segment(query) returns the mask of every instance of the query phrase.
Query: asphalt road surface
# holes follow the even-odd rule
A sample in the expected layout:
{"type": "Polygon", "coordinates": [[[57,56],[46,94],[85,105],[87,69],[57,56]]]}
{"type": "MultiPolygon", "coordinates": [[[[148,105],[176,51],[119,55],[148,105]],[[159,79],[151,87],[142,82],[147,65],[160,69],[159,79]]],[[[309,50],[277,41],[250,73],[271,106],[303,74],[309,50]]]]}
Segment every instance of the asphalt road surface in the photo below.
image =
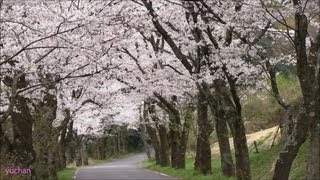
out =
{"type": "Polygon", "coordinates": [[[139,163],[147,158],[145,154],[138,154],[133,156],[126,158],[103,164],[81,168],[75,173],[74,179],[77,180],[176,180],[177,178],[170,177],[164,174],[158,173],[139,167],[139,163]]]}

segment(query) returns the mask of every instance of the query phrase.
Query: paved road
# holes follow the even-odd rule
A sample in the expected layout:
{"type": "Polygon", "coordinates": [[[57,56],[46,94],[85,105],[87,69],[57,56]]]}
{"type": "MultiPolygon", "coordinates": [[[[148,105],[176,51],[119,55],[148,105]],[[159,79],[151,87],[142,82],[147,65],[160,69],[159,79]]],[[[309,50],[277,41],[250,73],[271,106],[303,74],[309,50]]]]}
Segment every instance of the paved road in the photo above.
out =
{"type": "Polygon", "coordinates": [[[147,158],[145,154],[139,154],[130,157],[115,161],[107,163],[89,167],[82,168],[77,171],[75,175],[75,180],[173,180],[177,178],[170,177],[166,175],[158,173],[148,170],[139,167],[139,162],[140,162],[147,158]]]}

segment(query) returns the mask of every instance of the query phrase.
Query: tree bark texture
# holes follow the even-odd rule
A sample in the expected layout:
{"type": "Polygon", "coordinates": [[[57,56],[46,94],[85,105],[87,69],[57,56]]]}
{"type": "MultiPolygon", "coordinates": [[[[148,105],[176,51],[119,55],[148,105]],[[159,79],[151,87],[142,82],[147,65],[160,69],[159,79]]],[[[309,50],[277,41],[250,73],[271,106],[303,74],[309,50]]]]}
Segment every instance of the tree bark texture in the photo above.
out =
{"type": "MultiPolygon", "coordinates": [[[[318,56],[320,44],[320,32],[318,32],[317,37],[315,41],[311,40],[310,53],[308,58],[306,46],[306,40],[308,33],[308,20],[305,14],[301,12],[295,12],[295,30],[294,43],[297,60],[297,71],[301,89],[303,97],[303,106],[298,118],[295,130],[287,139],[284,147],[280,154],[279,158],[276,163],[273,179],[276,180],[288,179],[291,167],[294,160],[298,152],[300,147],[305,141],[307,139],[309,130],[311,135],[311,141],[313,142],[312,137],[315,137],[317,133],[317,128],[313,128],[315,127],[317,108],[316,102],[318,98],[317,89],[319,85],[316,81],[316,71],[318,60],[318,56]]],[[[313,173],[319,173],[319,169],[311,170],[320,166],[312,163],[310,163],[314,165],[308,165],[308,171],[307,178],[314,176],[313,173]]],[[[299,1],[295,0],[292,1],[294,6],[299,6],[299,1]]],[[[316,151],[310,150],[309,158],[311,154],[316,151]]],[[[313,148],[313,143],[311,143],[310,148],[313,148]]],[[[315,174],[315,178],[320,176],[315,174]]],[[[316,149],[320,149],[317,146],[316,149]]]]}
{"type": "Polygon", "coordinates": [[[55,140],[54,128],[52,127],[52,123],[56,117],[57,101],[56,96],[48,93],[46,93],[42,101],[36,107],[34,127],[33,139],[34,139],[33,143],[36,153],[36,159],[35,166],[37,179],[55,179],[57,178],[56,174],[57,170],[55,167],[55,163],[54,159],[58,149],[56,148],[58,143],[56,138],[55,140]]]}
{"type": "Polygon", "coordinates": [[[168,153],[169,147],[167,136],[168,135],[167,131],[167,128],[163,125],[159,125],[159,129],[158,129],[160,140],[160,156],[161,162],[160,160],[160,165],[164,167],[170,165],[169,152],[168,153]]]}
{"type": "Polygon", "coordinates": [[[150,121],[148,115],[148,109],[149,103],[147,102],[144,103],[143,113],[143,117],[146,124],[146,129],[150,138],[151,141],[154,149],[155,151],[155,156],[156,164],[159,164],[159,166],[161,161],[160,152],[160,143],[158,137],[156,128],[151,126],[150,121]]]}
{"type": "Polygon", "coordinates": [[[234,170],[234,166],[230,145],[228,134],[227,119],[226,112],[223,110],[222,105],[221,98],[220,98],[212,93],[210,91],[207,84],[203,83],[202,85],[198,87],[205,95],[212,114],[215,115],[215,123],[217,136],[219,145],[221,161],[221,169],[223,174],[228,177],[232,176],[235,174],[234,170]]]}
{"type": "Polygon", "coordinates": [[[234,146],[236,163],[236,173],[237,179],[246,180],[251,179],[251,173],[250,166],[249,155],[246,137],[246,133],[244,124],[242,120],[241,110],[241,106],[239,101],[239,97],[237,96],[235,87],[229,81],[230,87],[228,88],[225,82],[221,80],[215,80],[215,86],[216,92],[219,99],[218,108],[220,110],[225,114],[225,117],[229,126],[230,127],[234,142],[234,146]],[[232,96],[230,96],[228,92],[231,92],[232,96]]]}
{"type": "Polygon", "coordinates": [[[235,175],[234,166],[229,140],[227,122],[226,124],[226,119],[224,118],[224,114],[220,114],[222,115],[217,116],[216,121],[216,132],[218,140],[220,153],[221,162],[221,166],[223,174],[224,175],[228,177],[234,176],[235,175]]]}
{"type": "Polygon", "coordinates": [[[194,166],[196,171],[197,171],[203,174],[210,174],[212,173],[211,160],[211,150],[209,138],[211,133],[213,129],[211,124],[208,119],[208,107],[207,107],[205,94],[199,90],[198,95],[197,116],[198,116],[197,121],[198,125],[197,146],[196,157],[194,166]]]}
{"type": "Polygon", "coordinates": [[[191,104],[187,106],[186,112],[184,118],[185,122],[184,120],[183,128],[181,134],[180,145],[177,165],[178,170],[179,169],[185,169],[185,167],[186,161],[185,163],[186,156],[187,144],[189,133],[190,128],[190,124],[193,118],[193,114],[194,108],[192,104],[191,104]]]}

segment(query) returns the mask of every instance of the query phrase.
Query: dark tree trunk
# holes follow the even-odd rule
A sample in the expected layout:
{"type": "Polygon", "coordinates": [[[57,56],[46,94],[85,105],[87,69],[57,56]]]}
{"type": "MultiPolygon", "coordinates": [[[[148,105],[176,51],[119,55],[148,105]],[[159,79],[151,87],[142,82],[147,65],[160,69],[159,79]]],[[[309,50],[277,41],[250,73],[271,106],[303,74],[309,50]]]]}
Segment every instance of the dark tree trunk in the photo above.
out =
{"type": "MultiPolygon", "coordinates": [[[[320,33],[319,31],[315,42],[313,41],[311,42],[310,51],[310,57],[307,56],[306,43],[306,39],[308,32],[308,20],[305,14],[297,12],[295,15],[295,33],[294,42],[297,59],[297,69],[300,85],[302,91],[303,99],[303,106],[302,110],[299,115],[294,132],[288,137],[284,148],[280,154],[279,158],[276,163],[275,168],[273,179],[276,180],[288,179],[291,167],[300,147],[306,140],[310,129],[309,126],[315,122],[315,115],[318,111],[316,108],[316,102],[318,98],[317,91],[318,86],[316,82],[316,72],[317,56],[320,45],[320,33]]],[[[292,1],[295,6],[300,5],[297,0],[292,1]]],[[[309,165],[308,167],[308,172],[312,169],[309,165]]],[[[311,132],[311,136],[314,133],[316,134],[317,132],[311,132]]],[[[311,178],[314,175],[308,176],[311,178]]],[[[310,128],[312,130],[318,130],[310,128]]],[[[311,167],[317,167],[316,165],[311,167]]]]}
{"type": "Polygon", "coordinates": [[[234,164],[232,159],[232,155],[230,145],[228,134],[227,121],[227,115],[223,108],[224,104],[222,103],[224,99],[220,97],[222,96],[214,96],[210,91],[207,84],[203,83],[199,88],[205,95],[212,114],[215,115],[216,124],[216,131],[219,145],[221,161],[221,166],[223,174],[228,177],[232,176],[235,174],[234,169],[234,164]]]}
{"type": "Polygon", "coordinates": [[[74,159],[72,158],[71,151],[69,147],[68,146],[65,155],[66,153],[66,163],[67,165],[72,163],[74,159]]]}
{"type": "Polygon", "coordinates": [[[196,171],[200,172],[203,174],[210,174],[212,173],[211,160],[211,151],[209,138],[211,133],[213,129],[211,124],[208,119],[208,107],[207,107],[205,94],[199,90],[198,97],[198,103],[197,112],[198,116],[197,121],[199,130],[197,131],[199,132],[197,136],[197,149],[195,162],[194,166],[196,171]]]}
{"type": "Polygon", "coordinates": [[[180,140],[179,155],[178,153],[176,168],[179,169],[185,169],[186,161],[185,162],[186,158],[186,153],[187,143],[188,137],[187,132],[182,132],[181,138],[180,140]]]}
{"type": "Polygon", "coordinates": [[[234,142],[234,146],[236,163],[236,173],[237,179],[246,180],[252,179],[251,178],[250,165],[248,148],[247,143],[245,131],[245,127],[241,117],[241,113],[235,109],[231,100],[229,97],[225,97],[226,108],[225,111],[227,113],[228,123],[231,130],[234,142]]]}
{"type": "Polygon", "coordinates": [[[160,142],[159,146],[160,160],[160,165],[163,166],[169,166],[170,161],[169,160],[169,156],[168,152],[169,148],[168,139],[168,135],[166,126],[160,121],[159,117],[157,117],[155,113],[156,113],[155,104],[151,104],[153,105],[149,106],[148,110],[150,114],[150,116],[154,123],[157,128],[159,136],[160,142]]]}
{"type": "Polygon", "coordinates": [[[57,171],[55,161],[54,163],[55,158],[55,154],[57,150],[56,146],[58,143],[56,138],[55,130],[52,126],[52,123],[56,117],[57,101],[56,96],[48,93],[46,93],[42,101],[36,107],[34,122],[33,137],[34,141],[33,142],[35,149],[37,155],[35,165],[37,179],[55,179],[57,171]]]}
{"type": "Polygon", "coordinates": [[[168,149],[169,151],[169,146],[167,136],[167,128],[163,125],[159,125],[159,129],[158,132],[159,130],[160,144],[160,159],[161,157],[160,165],[163,166],[168,166],[170,165],[169,154],[168,149]]]}
{"type": "Polygon", "coordinates": [[[27,99],[26,99],[21,96],[16,97],[17,101],[17,102],[16,106],[17,110],[21,112],[21,113],[12,112],[12,117],[13,137],[13,141],[12,145],[13,151],[15,154],[14,156],[16,157],[14,163],[15,166],[27,167],[31,167],[33,164],[35,160],[35,152],[33,148],[33,144],[32,129],[33,119],[30,113],[30,110],[27,104],[27,99]]]}
{"type": "Polygon", "coordinates": [[[173,127],[171,126],[175,126],[171,124],[170,131],[169,130],[171,142],[171,167],[176,168],[177,168],[178,163],[177,165],[177,163],[179,154],[179,143],[180,135],[179,135],[180,133],[176,130],[174,130],[178,128],[177,127],[173,127]]]}
{"type": "Polygon", "coordinates": [[[185,169],[185,167],[186,161],[185,163],[186,157],[187,143],[189,134],[190,126],[191,120],[192,122],[194,107],[193,109],[192,105],[189,105],[189,107],[187,107],[186,113],[184,118],[185,120],[183,127],[182,133],[181,134],[180,145],[177,163],[177,168],[180,169],[185,169]]]}
{"type": "Polygon", "coordinates": [[[152,127],[149,125],[146,126],[146,127],[150,138],[154,148],[155,152],[155,156],[156,164],[161,164],[160,149],[160,144],[156,133],[156,129],[152,127]]]}
{"type": "MultiPolygon", "coordinates": [[[[320,179],[320,67],[319,65],[318,72],[318,83],[317,81],[318,87],[318,91],[316,94],[315,112],[315,116],[314,120],[311,124],[310,133],[310,143],[308,156],[307,173],[306,180],[320,179]]],[[[319,33],[319,38],[320,36],[320,31],[319,33]]],[[[320,37],[319,40],[320,42],[320,37]]]]}
{"type": "Polygon", "coordinates": [[[86,140],[83,140],[82,144],[81,145],[81,153],[82,165],[86,166],[86,165],[90,164],[88,162],[88,155],[87,151],[86,140]]]}
{"type": "MultiPolygon", "coordinates": [[[[108,139],[112,140],[110,139],[112,138],[102,138],[98,140],[97,145],[97,151],[98,159],[106,159],[106,153],[105,149],[107,148],[106,145],[106,141],[110,140],[108,139]]],[[[113,155],[114,152],[113,152],[109,155],[113,155]]],[[[111,153],[111,150],[110,151],[111,153]]]]}
{"type": "Polygon", "coordinates": [[[75,154],[76,166],[78,167],[82,165],[82,158],[81,154],[82,148],[82,135],[78,135],[76,132],[74,136],[75,138],[75,154]]]}
{"type": "Polygon", "coordinates": [[[121,150],[120,141],[120,136],[119,131],[116,137],[116,141],[115,139],[116,143],[116,147],[118,147],[116,149],[118,150],[116,150],[118,155],[119,155],[121,150]]]}
{"type": "Polygon", "coordinates": [[[75,158],[76,162],[76,166],[78,167],[82,165],[81,152],[81,151],[78,146],[75,150],[75,153],[76,157],[75,158]]]}
{"type": "MultiPolygon", "coordinates": [[[[4,172],[4,168],[11,167],[23,167],[31,169],[32,175],[34,178],[34,163],[36,156],[32,142],[33,142],[32,132],[33,120],[28,104],[28,99],[21,96],[17,94],[17,90],[26,87],[28,83],[26,81],[24,73],[18,73],[12,78],[8,76],[1,80],[5,86],[9,87],[11,91],[11,95],[8,99],[9,103],[8,111],[1,114],[0,121],[0,170],[4,172]]],[[[1,175],[0,178],[11,178],[7,176],[2,177],[2,172],[0,172],[1,175]]]]}
{"type": "MultiPolygon", "coordinates": [[[[312,42],[312,45],[310,49],[309,59],[317,64],[317,77],[316,81],[318,81],[314,84],[317,84],[314,88],[318,87],[315,91],[315,97],[315,101],[316,99],[314,111],[315,109],[313,120],[311,124],[310,135],[310,144],[308,158],[307,170],[307,174],[306,178],[307,180],[320,179],[320,56],[320,30],[319,28],[316,40],[312,42]]],[[[318,8],[320,8],[320,1],[318,1],[318,8]]],[[[320,22],[320,15],[318,15],[318,22],[320,22]]]]}
{"type": "Polygon", "coordinates": [[[180,113],[177,109],[175,104],[176,100],[175,96],[170,97],[172,98],[170,102],[168,101],[162,96],[156,92],[154,92],[154,94],[160,101],[158,104],[159,108],[160,107],[164,110],[169,114],[169,137],[170,141],[171,157],[171,167],[176,168],[180,168],[178,167],[182,165],[179,165],[180,143],[182,127],[181,126],[180,113]]]}
{"type": "Polygon", "coordinates": [[[313,123],[311,129],[310,139],[310,143],[308,155],[307,174],[306,179],[309,180],[320,179],[320,123],[319,114],[318,117],[317,122],[313,123]]]}
{"type": "Polygon", "coordinates": [[[174,114],[174,112],[170,112],[172,113],[168,115],[172,117],[170,117],[170,126],[169,124],[170,131],[171,149],[171,167],[176,168],[178,168],[179,155],[180,147],[180,140],[181,136],[180,129],[181,129],[180,124],[180,119],[176,117],[179,117],[179,114],[174,114]]]}
{"type": "Polygon", "coordinates": [[[74,142],[73,141],[73,122],[70,118],[70,121],[67,126],[68,131],[67,131],[65,140],[67,140],[65,141],[69,143],[65,146],[62,148],[65,148],[66,164],[66,165],[71,164],[74,160],[74,156],[73,156],[71,147],[74,142]]]}
{"type": "Polygon", "coordinates": [[[59,158],[59,168],[57,169],[61,170],[65,168],[66,168],[67,164],[65,163],[67,163],[66,154],[66,150],[64,146],[59,145],[59,154],[58,152],[59,158]]]}
{"type": "Polygon", "coordinates": [[[59,147],[59,170],[65,169],[67,165],[66,152],[67,141],[70,141],[70,138],[67,137],[67,133],[68,125],[71,119],[70,112],[70,110],[69,109],[65,109],[65,117],[63,122],[62,123],[62,127],[60,135],[60,139],[58,149],[59,147]]]}
{"type": "Polygon", "coordinates": [[[140,136],[143,142],[146,153],[149,160],[153,159],[152,158],[152,147],[150,142],[149,142],[150,140],[147,134],[145,124],[143,123],[143,119],[144,118],[140,117],[140,136]]]}
{"type": "Polygon", "coordinates": [[[234,166],[231,151],[229,140],[227,124],[225,119],[223,118],[220,119],[220,116],[217,116],[216,123],[216,130],[219,146],[221,161],[221,165],[222,171],[224,176],[230,177],[235,175],[234,166]]]}
{"type": "Polygon", "coordinates": [[[55,159],[56,158],[55,153],[54,151],[56,150],[52,149],[50,150],[48,150],[48,175],[49,175],[48,179],[51,180],[56,180],[58,179],[57,174],[56,164],[55,159]]]}
{"type": "Polygon", "coordinates": [[[293,162],[298,152],[300,147],[305,141],[308,135],[308,131],[307,131],[309,124],[307,121],[305,121],[308,117],[306,113],[301,113],[298,119],[298,120],[295,133],[291,134],[288,138],[285,145],[283,150],[280,153],[278,160],[276,161],[274,173],[273,178],[275,180],[279,180],[288,179],[289,177],[290,170],[293,162]]]}
{"type": "Polygon", "coordinates": [[[149,102],[145,102],[143,109],[143,118],[146,124],[146,129],[152,143],[153,147],[155,151],[155,156],[156,164],[159,164],[159,166],[161,162],[160,151],[160,143],[158,138],[157,131],[154,127],[151,126],[150,121],[148,115],[148,107],[150,104],[149,102]]]}
{"type": "Polygon", "coordinates": [[[212,173],[211,160],[211,150],[210,145],[209,136],[207,133],[203,134],[201,132],[198,134],[197,141],[197,147],[199,150],[197,149],[197,153],[199,154],[196,154],[195,165],[196,170],[201,173],[206,175],[212,173]]]}
{"type": "Polygon", "coordinates": [[[111,149],[112,154],[111,152],[112,155],[117,155],[118,151],[117,153],[117,148],[116,143],[117,143],[116,139],[117,141],[116,137],[113,137],[109,138],[110,142],[109,140],[109,145],[112,146],[112,151],[111,149]]]}
{"type": "Polygon", "coordinates": [[[268,71],[269,77],[270,75],[270,80],[271,84],[272,92],[279,105],[285,110],[286,114],[286,116],[283,122],[280,122],[279,126],[281,129],[282,134],[282,139],[285,140],[288,136],[292,134],[294,128],[293,117],[293,107],[289,104],[281,97],[278,87],[277,78],[276,74],[278,73],[273,65],[272,67],[270,63],[267,59],[266,63],[266,67],[268,71]]]}
{"type": "Polygon", "coordinates": [[[227,75],[230,88],[227,88],[226,83],[222,80],[215,80],[215,89],[220,101],[219,105],[219,109],[224,113],[230,128],[233,137],[236,163],[236,173],[237,179],[243,180],[247,180],[251,179],[249,155],[246,137],[246,133],[244,124],[242,120],[241,109],[240,99],[237,94],[234,82],[228,74],[227,75]],[[230,93],[227,92],[232,92],[230,97],[230,93]]]}
{"type": "Polygon", "coordinates": [[[248,149],[245,131],[245,128],[242,120],[240,116],[235,115],[234,124],[233,126],[234,132],[233,136],[235,153],[236,163],[236,171],[237,179],[246,180],[252,179],[251,178],[250,165],[248,149]]]}

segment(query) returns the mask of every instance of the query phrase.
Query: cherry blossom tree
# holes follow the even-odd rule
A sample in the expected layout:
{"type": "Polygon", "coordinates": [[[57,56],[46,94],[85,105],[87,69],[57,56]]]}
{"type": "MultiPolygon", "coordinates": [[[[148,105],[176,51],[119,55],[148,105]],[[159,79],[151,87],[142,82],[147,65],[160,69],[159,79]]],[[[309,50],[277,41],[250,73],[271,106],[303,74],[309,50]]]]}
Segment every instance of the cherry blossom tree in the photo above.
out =
{"type": "MultiPolygon", "coordinates": [[[[239,92],[238,88],[247,86],[256,81],[250,81],[250,77],[259,77],[260,73],[258,69],[253,66],[253,60],[256,58],[257,50],[256,44],[266,32],[270,25],[270,20],[265,17],[265,13],[258,2],[249,2],[243,3],[233,2],[221,3],[223,2],[189,1],[162,1],[158,3],[150,1],[142,1],[148,11],[155,29],[161,34],[175,55],[193,78],[199,88],[200,98],[199,104],[203,104],[205,97],[209,98],[209,93],[204,93],[204,89],[207,89],[208,84],[213,84],[218,97],[224,102],[218,106],[230,115],[227,119],[230,127],[235,139],[235,144],[237,168],[237,174],[238,178],[250,178],[250,171],[247,147],[246,143],[244,126],[241,117],[241,108],[239,92]],[[257,7],[252,12],[252,5],[257,7]],[[258,20],[253,18],[262,17],[258,20]]],[[[199,147],[205,148],[197,154],[200,159],[196,159],[195,167],[200,166],[198,170],[204,173],[210,173],[210,154],[210,145],[206,140],[199,147]],[[206,154],[206,156],[200,155],[201,154],[206,154]]],[[[198,143],[201,143],[201,139],[206,139],[212,130],[207,129],[210,125],[205,115],[206,111],[204,106],[198,110],[199,116],[198,118],[199,126],[203,123],[204,127],[199,129],[200,133],[198,143]]],[[[214,115],[217,108],[213,103],[217,102],[212,95],[208,102],[214,115]]],[[[229,164],[230,169],[225,171],[226,175],[232,175],[232,164],[229,164]]],[[[228,161],[230,162],[230,155],[228,161]]]]}
{"type": "Polygon", "coordinates": [[[310,148],[306,179],[315,179],[319,178],[319,158],[314,158],[319,156],[319,146],[318,140],[319,136],[316,135],[319,131],[316,125],[319,120],[317,111],[319,108],[318,104],[319,94],[319,84],[318,80],[319,74],[319,32],[319,1],[282,1],[275,5],[267,3],[264,6],[267,13],[279,23],[283,25],[286,30],[283,34],[293,43],[295,55],[294,60],[296,63],[298,76],[302,93],[303,101],[302,109],[297,120],[296,125],[292,129],[292,133],[287,137],[285,146],[276,163],[273,179],[287,179],[289,176],[291,166],[298,152],[300,147],[306,140],[309,135],[310,139],[310,148]],[[294,17],[294,25],[289,24],[287,20],[292,17],[294,17]]]}
{"type": "Polygon", "coordinates": [[[242,107],[243,100],[257,90],[267,85],[267,78],[271,79],[271,90],[277,101],[287,112],[288,139],[275,167],[274,179],[288,179],[291,165],[302,143],[304,143],[310,133],[310,147],[307,179],[315,179],[319,177],[319,157],[318,143],[319,89],[319,1],[262,1],[244,0],[240,1],[176,0],[106,0],[86,0],[84,1],[38,1],[12,4],[8,1],[1,1],[1,21],[0,96],[0,130],[1,154],[9,154],[5,158],[9,164],[34,168],[35,177],[56,179],[56,163],[62,161],[60,168],[65,168],[68,151],[64,146],[72,141],[77,145],[77,164],[87,163],[87,151],[91,138],[96,140],[91,145],[100,149],[105,147],[107,139],[115,143],[119,153],[123,148],[127,123],[139,122],[148,134],[154,149],[157,163],[163,166],[169,166],[171,157],[171,166],[175,168],[185,168],[186,143],[191,120],[196,119],[198,131],[195,169],[204,174],[212,173],[211,160],[210,135],[215,127],[220,148],[222,171],[225,176],[235,176],[239,179],[251,179],[249,156],[242,107]],[[296,64],[303,97],[303,109],[295,126],[292,119],[292,107],[280,94],[277,85],[276,64],[296,64]],[[295,54],[289,53],[273,57],[269,54],[271,46],[284,37],[295,49],[295,54]],[[232,157],[228,136],[228,126],[234,140],[235,166],[232,157]],[[288,19],[295,17],[295,25],[288,24],[288,19]],[[21,157],[19,161],[14,160],[14,156],[21,157]],[[115,133],[112,128],[119,128],[115,133]],[[3,129],[10,129],[11,134],[3,129]]]}

